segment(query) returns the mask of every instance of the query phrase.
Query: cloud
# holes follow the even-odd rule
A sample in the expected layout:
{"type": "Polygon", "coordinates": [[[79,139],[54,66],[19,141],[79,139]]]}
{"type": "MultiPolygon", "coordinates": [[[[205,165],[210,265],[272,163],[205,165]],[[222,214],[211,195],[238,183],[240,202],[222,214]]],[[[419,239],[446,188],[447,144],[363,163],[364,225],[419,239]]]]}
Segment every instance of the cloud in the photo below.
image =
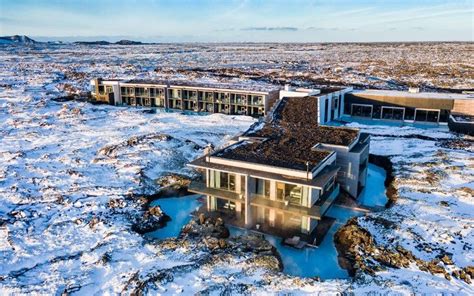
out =
{"type": "Polygon", "coordinates": [[[336,31],[341,30],[341,28],[335,27],[328,27],[330,28],[323,27],[319,27],[309,26],[311,27],[307,27],[306,30],[321,31],[336,31]]]}
{"type": "Polygon", "coordinates": [[[245,28],[241,28],[242,31],[297,31],[300,29],[296,27],[247,27],[245,28]]]}

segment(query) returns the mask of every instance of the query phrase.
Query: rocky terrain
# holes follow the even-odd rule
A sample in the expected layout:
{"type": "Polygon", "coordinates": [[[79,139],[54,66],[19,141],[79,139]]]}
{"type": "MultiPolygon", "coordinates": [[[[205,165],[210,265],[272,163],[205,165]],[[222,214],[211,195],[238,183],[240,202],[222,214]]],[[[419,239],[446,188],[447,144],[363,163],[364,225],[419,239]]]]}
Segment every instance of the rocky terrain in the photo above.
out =
{"type": "Polygon", "coordinates": [[[256,122],[253,118],[239,116],[201,115],[89,104],[85,102],[59,98],[88,91],[88,79],[95,77],[150,78],[169,76],[184,79],[197,78],[203,81],[233,80],[240,83],[265,85],[274,79],[267,73],[288,73],[289,78],[315,83],[311,76],[330,78],[331,82],[398,88],[411,81],[435,87],[472,88],[472,57],[468,54],[472,44],[428,44],[402,45],[273,44],[213,45],[208,44],[109,46],[63,45],[1,46],[0,54],[0,294],[75,294],[79,295],[137,293],[153,294],[236,293],[264,294],[281,293],[431,293],[474,294],[472,275],[474,234],[474,163],[472,138],[451,133],[444,128],[403,127],[349,124],[371,134],[371,154],[386,156],[392,164],[394,201],[388,209],[357,218],[341,229],[338,240],[348,251],[341,255],[341,263],[353,271],[354,279],[321,280],[284,275],[274,249],[259,237],[228,237],[221,222],[205,219],[193,221],[177,239],[154,240],[137,233],[164,226],[168,219],[160,208],[149,207],[149,202],[181,188],[196,175],[184,165],[203,153],[205,145],[220,146],[256,122]],[[409,68],[398,67],[400,56],[407,56],[407,64],[426,63],[430,68],[409,76],[401,75],[409,68]],[[228,76],[214,75],[217,67],[222,71],[251,71],[251,75],[228,76]],[[379,67],[369,61],[386,61],[387,66],[379,67]],[[373,73],[383,80],[368,79],[373,73]],[[205,70],[190,72],[193,67],[205,70]]]}

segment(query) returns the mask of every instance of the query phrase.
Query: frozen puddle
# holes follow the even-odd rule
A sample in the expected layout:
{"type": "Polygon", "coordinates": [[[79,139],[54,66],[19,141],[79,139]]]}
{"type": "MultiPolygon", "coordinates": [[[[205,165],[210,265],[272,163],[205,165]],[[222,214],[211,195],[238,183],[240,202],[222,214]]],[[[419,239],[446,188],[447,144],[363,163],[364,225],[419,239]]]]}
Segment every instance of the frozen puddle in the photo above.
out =
{"type": "Polygon", "coordinates": [[[164,198],[156,200],[151,203],[151,206],[160,206],[164,213],[171,217],[171,221],[168,222],[165,227],[159,229],[153,232],[147,233],[147,236],[160,239],[164,239],[178,236],[183,226],[189,222],[191,218],[191,213],[199,207],[200,203],[198,199],[201,195],[190,195],[188,196],[178,197],[164,198]]]}
{"type": "MultiPolygon", "coordinates": [[[[283,272],[290,275],[304,277],[313,277],[317,276],[323,279],[342,279],[350,277],[346,270],[341,268],[338,263],[337,252],[333,239],[334,235],[339,228],[347,222],[350,218],[363,215],[363,212],[335,205],[328,210],[327,215],[336,219],[322,242],[318,248],[312,248],[308,247],[301,250],[292,248],[281,244],[282,238],[270,235],[265,235],[266,239],[277,248],[283,262],[284,268],[283,272]]],[[[150,205],[159,205],[165,213],[169,215],[172,220],[168,222],[166,226],[146,235],[154,238],[163,239],[173,237],[177,237],[182,227],[189,222],[191,218],[190,214],[199,207],[199,203],[198,199],[201,195],[192,195],[182,197],[158,199],[150,205]]],[[[384,183],[386,174],[384,169],[369,163],[368,170],[367,186],[359,197],[359,202],[366,206],[384,206],[387,200],[384,183]]],[[[228,226],[232,236],[242,235],[249,231],[232,226],[228,226]]]]}

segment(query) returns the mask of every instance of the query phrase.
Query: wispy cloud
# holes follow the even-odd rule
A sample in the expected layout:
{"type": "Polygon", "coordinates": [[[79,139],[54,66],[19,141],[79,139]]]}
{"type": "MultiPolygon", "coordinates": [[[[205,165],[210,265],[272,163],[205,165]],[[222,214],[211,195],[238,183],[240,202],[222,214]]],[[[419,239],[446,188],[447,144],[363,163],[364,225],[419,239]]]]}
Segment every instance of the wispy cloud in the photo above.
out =
{"type": "Polygon", "coordinates": [[[297,31],[300,29],[296,27],[244,27],[246,28],[241,28],[242,31],[297,31]]]}
{"type": "Polygon", "coordinates": [[[318,27],[310,26],[312,27],[307,27],[306,30],[319,31],[337,31],[341,29],[342,28],[334,27],[318,27]]]}

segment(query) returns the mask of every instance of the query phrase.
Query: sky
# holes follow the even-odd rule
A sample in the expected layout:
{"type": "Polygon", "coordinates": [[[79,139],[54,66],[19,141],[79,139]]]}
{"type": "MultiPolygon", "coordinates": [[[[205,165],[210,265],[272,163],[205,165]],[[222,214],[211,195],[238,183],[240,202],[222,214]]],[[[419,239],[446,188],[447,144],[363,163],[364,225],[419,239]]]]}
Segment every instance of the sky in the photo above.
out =
{"type": "Polygon", "coordinates": [[[148,42],[361,42],[394,41],[474,41],[474,0],[457,1],[425,0],[351,0],[334,0],[330,1],[314,0],[220,0],[25,0],[0,0],[0,35],[26,35],[39,40],[59,40],[66,41],[89,40],[101,40],[116,41],[122,39],[130,39],[148,42]]]}

